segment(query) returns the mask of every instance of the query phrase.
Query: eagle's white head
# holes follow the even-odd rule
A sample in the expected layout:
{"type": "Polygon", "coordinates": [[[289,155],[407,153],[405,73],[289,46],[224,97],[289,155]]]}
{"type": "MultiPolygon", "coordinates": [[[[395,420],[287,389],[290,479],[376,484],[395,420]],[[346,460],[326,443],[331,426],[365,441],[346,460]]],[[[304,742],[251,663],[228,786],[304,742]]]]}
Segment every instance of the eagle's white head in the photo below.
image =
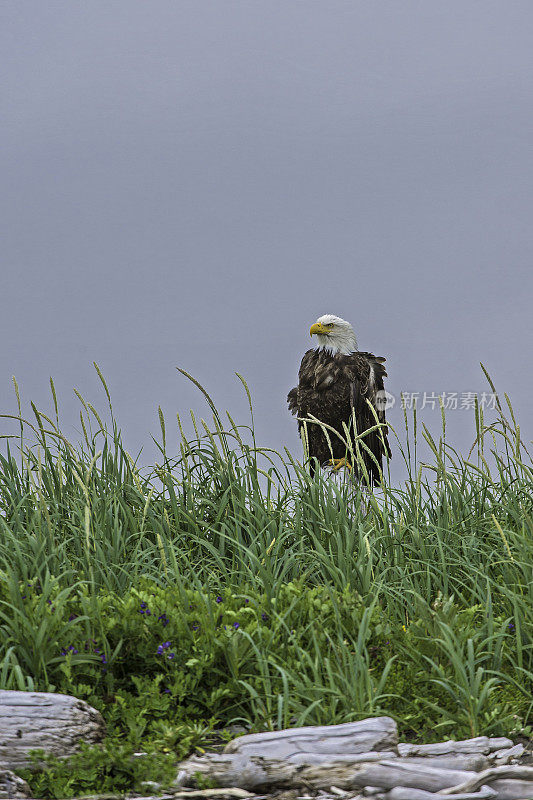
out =
{"type": "Polygon", "coordinates": [[[318,349],[325,349],[333,354],[338,353],[345,355],[350,354],[358,350],[356,336],[350,323],[335,315],[327,314],[318,318],[317,322],[311,326],[310,331],[311,336],[316,334],[318,342],[318,349]]]}

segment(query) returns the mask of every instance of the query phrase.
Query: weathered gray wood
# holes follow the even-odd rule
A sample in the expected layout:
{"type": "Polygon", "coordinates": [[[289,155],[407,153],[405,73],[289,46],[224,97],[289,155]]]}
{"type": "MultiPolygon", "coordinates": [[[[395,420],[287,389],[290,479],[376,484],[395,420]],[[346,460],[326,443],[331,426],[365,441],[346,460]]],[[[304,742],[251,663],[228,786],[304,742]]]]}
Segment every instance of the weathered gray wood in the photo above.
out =
{"type": "MultiPolygon", "coordinates": [[[[400,758],[394,751],[372,751],[367,753],[355,754],[303,753],[295,753],[289,756],[286,760],[294,764],[315,764],[326,763],[333,760],[350,764],[369,762],[378,762],[388,759],[400,758]]],[[[432,766],[444,769],[453,769],[467,771],[480,771],[488,768],[491,764],[487,756],[475,753],[467,754],[458,753],[441,756],[436,756],[430,759],[425,757],[410,758],[409,763],[418,763],[424,766],[432,766]]]]}
{"type": "Polygon", "coordinates": [[[409,758],[409,763],[438,767],[442,769],[452,769],[477,772],[487,768],[491,765],[488,757],[481,754],[471,753],[458,753],[441,756],[436,756],[432,758],[422,757],[409,758]]]}
{"type": "Polygon", "coordinates": [[[443,795],[452,795],[458,792],[468,792],[474,791],[480,786],[484,784],[493,785],[493,783],[502,779],[515,779],[528,782],[530,787],[531,797],[533,797],[533,767],[516,765],[506,765],[489,768],[467,779],[462,783],[454,787],[453,786],[442,792],[443,795]]]}
{"type": "MultiPolygon", "coordinates": [[[[442,800],[442,794],[404,787],[396,787],[383,795],[384,800],[442,800]]],[[[496,800],[498,793],[486,785],[478,791],[474,793],[464,793],[453,795],[453,800],[496,800]]]]}
{"type": "MultiPolygon", "coordinates": [[[[379,763],[362,765],[351,774],[345,776],[343,788],[358,788],[367,785],[377,786],[386,789],[390,789],[400,786],[405,786],[433,791],[438,791],[452,785],[453,776],[462,775],[464,781],[473,776],[473,772],[458,770],[449,770],[411,762],[407,757],[391,760],[385,760],[379,763]]],[[[314,770],[311,766],[308,772],[312,778],[314,770]]]]}
{"type": "Polygon", "coordinates": [[[105,724],[101,716],[97,711],[82,700],[63,694],[10,691],[0,690],[0,768],[16,770],[21,767],[30,766],[31,762],[28,756],[30,750],[41,749],[58,757],[70,756],[82,741],[92,744],[101,741],[105,734],[105,724]]]}
{"type": "Polygon", "coordinates": [[[346,724],[326,726],[311,726],[270,732],[251,734],[236,738],[227,745],[224,752],[228,754],[237,753],[250,756],[254,755],[276,759],[286,759],[297,753],[355,754],[373,751],[396,751],[397,743],[397,726],[393,719],[386,717],[379,717],[346,724]]]}
{"type": "MultiPolygon", "coordinates": [[[[219,787],[236,787],[253,790],[258,787],[268,785],[267,774],[261,764],[255,764],[256,758],[251,759],[241,754],[210,754],[203,756],[194,755],[179,764],[175,785],[180,787],[197,786],[197,776],[207,777],[219,787]]],[[[283,788],[290,785],[290,776],[297,770],[298,766],[280,761],[280,776],[279,785],[283,788]],[[282,776],[282,771],[286,771],[288,776],[285,782],[282,776]]]]}
{"type": "Polygon", "coordinates": [[[518,759],[524,754],[525,748],[523,744],[518,744],[513,747],[500,750],[490,753],[490,759],[496,766],[508,764],[511,760],[518,759]]]}
{"type": "Polygon", "coordinates": [[[448,796],[453,800],[489,800],[522,800],[533,797],[533,767],[517,772],[517,768],[494,766],[521,756],[524,750],[522,745],[514,746],[511,740],[504,738],[477,737],[469,740],[444,742],[427,745],[396,744],[396,726],[391,718],[383,717],[344,725],[301,728],[242,736],[228,744],[223,753],[194,756],[181,764],[176,784],[193,787],[198,776],[207,777],[221,787],[240,787],[244,790],[264,792],[283,789],[305,789],[324,790],[340,797],[354,792],[381,800],[426,800],[448,796]]]}
{"type": "Polygon", "coordinates": [[[314,764],[330,762],[333,759],[337,761],[344,761],[348,763],[374,762],[392,758],[398,758],[398,755],[393,751],[373,751],[357,754],[346,754],[316,753],[298,752],[291,755],[285,760],[293,764],[314,764]]]}
{"type": "Polygon", "coordinates": [[[513,746],[513,742],[505,737],[491,738],[485,736],[481,736],[472,739],[457,741],[452,740],[438,743],[422,745],[417,744],[401,743],[398,744],[398,752],[403,757],[428,757],[458,753],[476,753],[485,754],[505,748],[509,748],[513,746]]]}
{"type": "Polygon", "coordinates": [[[452,800],[530,800],[533,796],[532,783],[516,780],[501,780],[489,785],[482,785],[476,792],[456,793],[445,795],[440,792],[436,793],[403,787],[397,787],[382,795],[383,800],[443,800],[444,797],[448,797],[452,800]]]}
{"type": "Polygon", "coordinates": [[[219,788],[195,790],[191,790],[184,792],[177,792],[172,795],[177,800],[181,800],[187,798],[191,798],[191,800],[203,800],[203,798],[231,798],[237,800],[244,800],[252,797],[249,791],[234,787],[232,788],[219,788]]]}
{"type": "Polygon", "coordinates": [[[475,773],[471,771],[443,769],[411,761],[403,758],[385,759],[379,762],[361,762],[358,757],[352,759],[346,754],[339,757],[332,756],[330,760],[311,763],[298,764],[282,759],[272,759],[235,753],[231,754],[210,754],[206,757],[194,756],[181,764],[178,779],[178,785],[194,785],[197,776],[201,775],[215,781],[218,786],[237,786],[251,791],[302,786],[325,789],[333,785],[342,789],[359,789],[369,785],[389,789],[399,786],[410,786],[431,791],[437,791],[474,777],[475,773]]]}
{"type": "Polygon", "coordinates": [[[0,798],[12,798],[13,800],[17,800],[20,798],[29,798],[31,795],[29,786],[23,779],[11,771],[9,770],[2,770],[0,773],[0,798]]]}
{"type": "Polygon", "coordinates": [[[509,779],[510,780],[498,780],[490,784],[490,787],[497,791],[496,800],[532,800],[533,796],[533,784],[529,781],[509,779]]]}
{"type": "Polygon", "coordinates": [[[333,785],[343,790],[363,790],[367,787],[378,787],[386,800],[430,800],[449,796],[451,800],[483,799],[492,797],[496,800],[522,800],[533,797],[533,767],[502,767],[487,769],[479,773],[436,766],[433,760],[421,758],[413,759],[397,757],[376,762],[361,762],[360,756],[351,757],[346,754],[326,760],[319,754],[311,755],[307,764],[238,754],[211,755],[207,758],[194,757],[182,764],[181,784],[194,783],[195,775],[200,774],[214,780],[222,787],[238,786],[250,791],[303,787],[327,790],[333,785]],[[402,786],[406,791],[400,792],[402,786]]]}

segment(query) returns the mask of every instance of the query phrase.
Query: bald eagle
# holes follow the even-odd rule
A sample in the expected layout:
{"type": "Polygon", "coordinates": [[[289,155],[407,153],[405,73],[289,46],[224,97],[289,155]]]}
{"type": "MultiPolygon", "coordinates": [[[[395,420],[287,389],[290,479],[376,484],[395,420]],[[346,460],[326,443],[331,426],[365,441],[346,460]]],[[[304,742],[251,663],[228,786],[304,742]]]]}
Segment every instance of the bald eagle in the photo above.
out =
{"type": "Polygon", "coordinates": [[[298,416],[300,436],[304,425],[303,419],[313,417],[334,430],[327,429],[327,437],[319,424],[308,422],[306,426],[311,475],[315,470],[316,462],[322,466],[333,466],[334,470],[346,465],[359,478],[365,471],[350,463],[350,454],[345,446],[346,437],[343,422],[348,428],[353,447],[354,415],[358,435],[374,427],[374,430],[361,437],[366,447],[360,444],[360,452],[370,484],[380,483],[383,456],[391,456],[386,426],[376,429],[377,424],[385,422],[385,394],[383,379],[387,374],[383,365],[385,359],[366,352],[359,352],[352,325],[336,315],[322,315],[310,329],[311,336],[316,335],[318,346],[304,353],[299,372],[299,384],[288,393],[289,411],[298,416]],[[376,410],[374,414],[367,401],[376,410]]]}

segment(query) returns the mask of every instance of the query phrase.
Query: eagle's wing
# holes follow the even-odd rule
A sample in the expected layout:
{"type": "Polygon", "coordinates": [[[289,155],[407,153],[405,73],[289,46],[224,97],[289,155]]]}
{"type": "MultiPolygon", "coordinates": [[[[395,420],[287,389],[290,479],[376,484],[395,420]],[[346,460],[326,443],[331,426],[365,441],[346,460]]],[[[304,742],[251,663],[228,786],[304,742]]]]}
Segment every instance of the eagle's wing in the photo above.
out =
{"type": "MultiPolygon", "coordinates": [[[[310,349],[303,355],[299,371],[299,385],[312,383],[315,369],[314,362],[316,358],[316,350],[310,349]]],[[[294,415],[298,416],[301,412],[298,395],[298,387],[295,387],[288,392],[287,400],[290,412],[294,415]]]]}
{"type": "MultiPolygon", "coordinates": [[[[365,396],[370,402],[376,411],[377,416],[380,423],[385,423],[385,409],[384,378],[388,376],[386,370],[383,365],[386,359],[382,357],[377,357],[370,353],[365,352],[360,354],[364,356],[368,361],[370,366],[370,371],[368,383],[365,387],[365,396]]],[[[387,433],[387,429],[385,427],[382,432],[387,433]]]]}
{"type": "Polygon", "coordinates": [[[290,412],[294,415],[298,415],[298,389],[299,388],[295,387],[289,391],[287,398],[288,405],[290,412]]]}
{"type": "Polygon", "coordinates": [[[358,434],[376,426],[376,418],[384,426],[379,430],[375,430],[363,437],[364,442],[371,452],[374,458],[363,448],[362,453],[366,468],[375,481],[379,481],[379,472],[377,464],[382,465],[382,457],[391,457],[391,452],[387,437],[387,429],[385,425],[384,394],[384,378],[387,374],[383,364],[385,359],[366,352],[359,352],[351,356],[347,356],[344,366],[345,373],[350,382],[350,404],[355,413],[358,434]]]}

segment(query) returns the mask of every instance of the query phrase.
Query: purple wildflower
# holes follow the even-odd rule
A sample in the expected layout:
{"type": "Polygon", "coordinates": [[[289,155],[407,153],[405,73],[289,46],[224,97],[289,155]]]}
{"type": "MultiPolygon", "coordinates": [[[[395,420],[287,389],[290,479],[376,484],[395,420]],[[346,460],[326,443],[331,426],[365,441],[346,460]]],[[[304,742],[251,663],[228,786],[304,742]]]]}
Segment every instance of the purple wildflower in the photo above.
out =
{"type": "Polygon", "coordinates": [[[234,629],[238,629],[239,628],[239,624],[238,622],[234,622],[233,625],[234,629]]]}
{"type": "Polygon", "coordinates": [[[222,603],[223,601],[222,597],[221,596],[217,596],[216,598],[216,602],[218,603],[222,603]]]}

